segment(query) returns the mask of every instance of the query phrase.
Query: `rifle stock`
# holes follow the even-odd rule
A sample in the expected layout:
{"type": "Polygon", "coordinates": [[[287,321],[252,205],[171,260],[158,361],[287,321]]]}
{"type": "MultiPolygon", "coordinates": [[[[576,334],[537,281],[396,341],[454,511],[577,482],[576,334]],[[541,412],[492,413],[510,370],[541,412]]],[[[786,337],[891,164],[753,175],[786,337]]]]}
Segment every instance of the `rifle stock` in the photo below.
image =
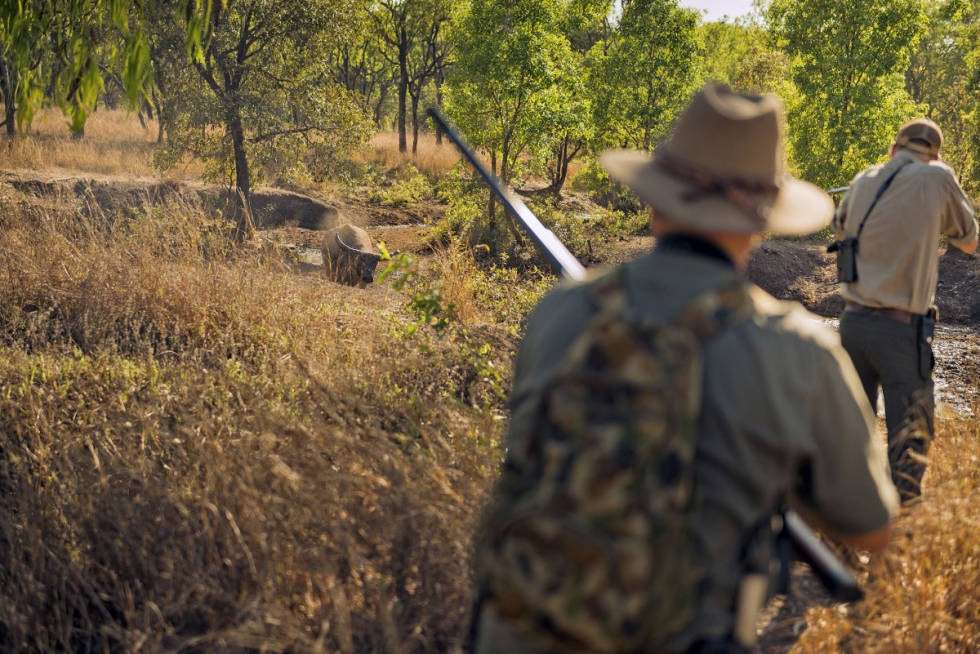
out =
{"type": "MultiPolygon", "coordinates": [[[[539,250],[546,256],[556,272],[574,280],[584,279],[585,269],[572,254],[551,231],[544,227],[522,200],[507,189],[499,179],[483,165],[465,139],[436,107],[431,107],[427,112],[467,159],[502,202],[527,229],[539,250]]],[[[810,566],[819,577],[827,590],[837,601],[854,601],[863,598],[863,593],[856,579],[837,557],[816,535],[796,512],[788,510],[783,513],[784,527],[798,553],[810,566]]]]}

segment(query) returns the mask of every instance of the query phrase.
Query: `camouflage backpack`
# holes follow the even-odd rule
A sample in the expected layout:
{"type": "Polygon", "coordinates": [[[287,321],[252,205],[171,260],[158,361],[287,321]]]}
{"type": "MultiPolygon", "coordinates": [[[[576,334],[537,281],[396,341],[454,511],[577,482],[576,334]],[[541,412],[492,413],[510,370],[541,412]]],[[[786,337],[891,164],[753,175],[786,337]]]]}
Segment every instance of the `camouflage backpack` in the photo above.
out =
{"type": "Polygon", "coordinates": [[[739,282],[713,290],[693,300],[671,324],[641,324],[629,314],[623,272],[618,270],[587,283],[595,310],[592,320],[570,349],[567,359],[538,400],[536,424],[525,434],[516,436],[497,487],[494,507],[477,546],[476,573],[487,602],[510,624],[544,649],[566,652],[641,652],[655,647],[690,623],[703,573],[694,545],[692,516],[697,504],[692,471],[695,433],[700,410],[702,342],[753,313],[748,284],[739,282]]]}

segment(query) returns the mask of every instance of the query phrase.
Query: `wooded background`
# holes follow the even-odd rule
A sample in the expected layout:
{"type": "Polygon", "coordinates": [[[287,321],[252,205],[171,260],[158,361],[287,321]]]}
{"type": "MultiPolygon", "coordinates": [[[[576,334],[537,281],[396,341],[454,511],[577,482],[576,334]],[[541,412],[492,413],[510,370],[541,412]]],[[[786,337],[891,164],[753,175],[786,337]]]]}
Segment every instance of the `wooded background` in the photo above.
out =
{"type": "Polygon", "coordinates": [[[980,3],[971,0],[757,0],[749,18],[705,23],[697,10],[681,8],[672,0],[89,0],[4,0],[0,5],[0,87],[7,135],[26,132],[43,105],[62,108],[72,133],[82,138],[87,117],[100,106],[126,105],[159,122],[158,166],[164,171],[189,154],[206,161],[208,177],[249,193],[256,184],[313,182],[343,175],[348,155],[378,130],[396,130],[401,151],[415,150],[428,105],[441,105],[507,183],[541,178],[557,193],[575,170],[586,185],[607,181],[595,165],[595,154],[610,146],[652,149],[663,139],[676,115],[703,80],[716,79],[749,91],[778,93],[788,108],[788,150],[792,172],[826,188],[846,185],[859,170],[884,158],[897,127],[908,118],[925,115],[939,122],[947,138],[943,154],[969,192],[978,192],[980,127],[980,3]]]}

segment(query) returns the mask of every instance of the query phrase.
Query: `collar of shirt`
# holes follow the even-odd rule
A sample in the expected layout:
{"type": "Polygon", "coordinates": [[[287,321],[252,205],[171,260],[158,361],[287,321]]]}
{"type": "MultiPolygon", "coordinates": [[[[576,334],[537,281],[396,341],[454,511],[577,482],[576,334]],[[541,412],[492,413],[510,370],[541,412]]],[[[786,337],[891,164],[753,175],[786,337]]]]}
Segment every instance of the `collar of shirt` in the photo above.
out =
{"type": "Polygon", "coordinates": [[[731,268],[735,267],[734,263],[728,255],[717,245],[705,239],[686,234],[673,233],[664,235],[658,239],[655,250],[681,252],[685,252],[714,259],[724,263],[731,268]]]}

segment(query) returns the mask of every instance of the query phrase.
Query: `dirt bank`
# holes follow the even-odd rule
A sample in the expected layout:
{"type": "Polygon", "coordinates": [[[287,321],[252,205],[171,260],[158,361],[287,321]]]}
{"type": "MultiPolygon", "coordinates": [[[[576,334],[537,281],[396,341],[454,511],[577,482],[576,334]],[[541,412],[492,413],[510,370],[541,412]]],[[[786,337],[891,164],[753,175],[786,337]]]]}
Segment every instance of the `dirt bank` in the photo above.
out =
{"type": "MultiPolygon", "coordinates": [[[[430,224],[439,219],[445,207],[429,204],[410,207],[385,207],[346,198],[317,198],[279,189],[257,189],[253,201],[255,218],[262,238],[318,252],[322,230],[344,221],[364,226],[375,240],[385,242],[389,250],[412,251],[425,256],[424,240],[430,224]]],[[[221,210],[237,200],[226,191],[201,184],[147,179],[65,175],[22,171],[0,171],[0,197],[36,208],[71,206],[84,215],[100,210],[107,215],[129,215],[156,204],[167,203],[221,210]]],[[[941,318],[937,341],[937,386],[941,398],[960,411],[972,407],[980,372],[980,281],[980,259],[951,248],[942,247],[936,301],[941,318]]],[[[837,289],[835,263],[823,245],[806,240],[766,240],[751,258],[746,272],[751,280],[778,298],[798,301],[815,313],[833,320],[844,306],[837,289]]],[[[633,258],[654,244],[650,236],[638,236],[617,241],[604,264],[611,264],[633,258]]],[[[316,274],[317,267],[308,265],[301,268],[308,274],[316,274]]]]}

